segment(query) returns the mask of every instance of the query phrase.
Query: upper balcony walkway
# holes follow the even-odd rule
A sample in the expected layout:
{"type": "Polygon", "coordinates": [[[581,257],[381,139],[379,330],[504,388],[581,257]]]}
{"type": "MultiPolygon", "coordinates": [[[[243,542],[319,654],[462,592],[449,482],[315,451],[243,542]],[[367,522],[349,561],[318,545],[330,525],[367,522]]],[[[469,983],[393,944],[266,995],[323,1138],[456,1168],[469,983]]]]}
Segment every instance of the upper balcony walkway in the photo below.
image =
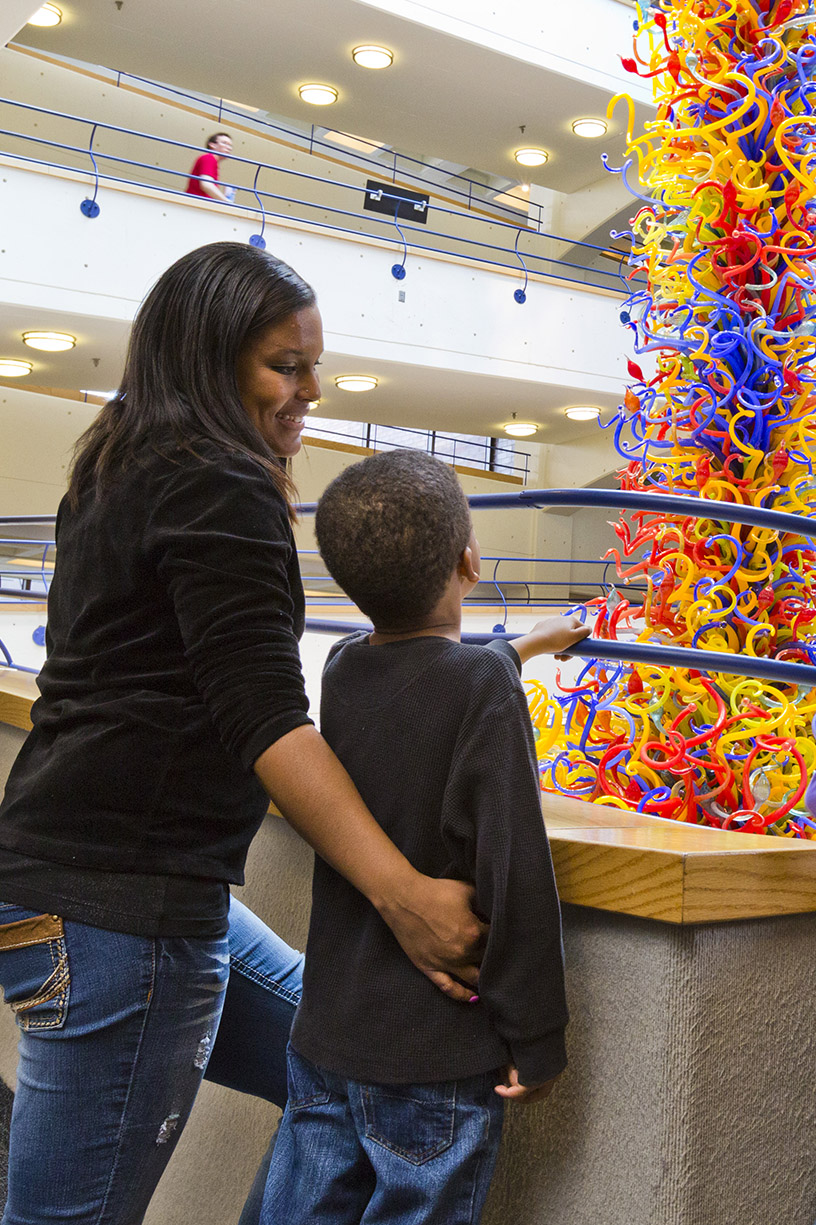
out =
{"type": "Polygon", "coordinates": [[[224,239],[263,241],[316,286],[326,326],[328,352],[509,380],[537,389],[544,403],[563,404],[586,398],[612,408],[622,394],[626,358],[616,315],[627,288],[619,267],[596,246],[574,242],[546,232],[540,212],[524,210],[521,201],[499,202],[469,180],[434,182],[432,167],[407,161],[387,167],[365,156],[332,159],[326,141],[289,138],[241,129],[236,114],[211,117],[239,130],[238,155],[222,164],[221,180],[236,187],[234,205],[185,196],[187,173],[201,146],[172,137],[180,130],[178,108],[185,112],[188,136],[191,99],[170,98],[132,80],[127,104],[140,127],[126,125],[120,96],[112,108],[106,79],[80,80],[72,112],[34,105],[24,78],[30,57],[6,51],[12,94],[0,103],[0,203],[6,222],[0,276],[0,304],[129,323],[149,284],[177,257],[199,244],[224,239]],[[385,215],[365,210],[369,178],[381,181],[385,215]],[[407,193],[421,189],[429,198],[426,206],[406,205],[407,193]],[[79,211],[86,198],[100,208],[95,218],[79,211]]]}

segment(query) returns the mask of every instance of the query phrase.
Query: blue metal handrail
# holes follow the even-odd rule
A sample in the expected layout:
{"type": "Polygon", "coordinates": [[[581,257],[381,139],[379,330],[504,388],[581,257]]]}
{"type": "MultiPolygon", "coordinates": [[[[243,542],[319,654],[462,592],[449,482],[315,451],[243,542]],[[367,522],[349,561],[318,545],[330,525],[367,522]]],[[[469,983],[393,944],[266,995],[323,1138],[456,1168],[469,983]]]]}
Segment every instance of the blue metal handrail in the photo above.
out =
{"type": "MultiPolygon", "coordinates": [[[[551,240],[596,253],[606,250],[602,246],[568,239],[497,218],[487,218],[465,209],[447,208],[434,202],[433,215],[463,223],[507,233],[507,245],[400,221],[398,228],[409,233],[411,251],[457,255],[490,267],[499,267],[518,271],[518,240],[520,232],[526,232],[531,240],[551,240]],[[427,238],[443,240],[444,247],[427,242],[427,238]],[[450,250],[458,245],[466,251],[450,250]]],[[[92,207],[98,211],[96,195],[100,181],[143,187],[146,183],[115,173],[102,173],[97,162],[106,161],[187,182],[190,173],[91,148],[97,130],[148,140],[152,143],[200,154],[199,146],[2,97],[0,102],[27,112],[76,122],[92,130],[87,147],[3,128],[0,135],[73,154],[89,156],[93,162],[95,190],[92,207]]],[[[397,223],[396,212],[400,203],[415,203],[396,190],[382,194],[394,203],[395,219],[284,194],[219,180],[220,184],[252,197],[252,204],[235,203],[231,205],[253,216],[292,221],[291,213],[276,211],[271,205],[295,205],[300,208],[331,215],[338,220],[322,221],[313,216],[305,218],[310,226],[359,237],[361,231],[387,237],[397,223]],[[367,228],[363,230],[340,223],[350,218],[367,228]]],[[[629,293],[631,288],[618,270],[609,271],[534,252],[525,252],[525,259],[536,265],[529,270],[539,277],[553,277],[575,283],[629,293]]],[[[365,197],[366,187],[267,163],[235,156],[230,159],[233,164],[250,167],[256,176],[262,168],[291,181],[305,181],[330,189],[351,192],[356,198],[365,197]]],[[[32,166],[55,166],[75,172],[78,168],[22,154],[7,154],[32,166]]],[[[150,183],[150,189],[164,194],[185,195],[185,191],[150,183]]],[[[86,216],[98,215],[93,211],[86,211],[86,216]]]]}
{"type": "MultiPolygon", "coordinates": [[[[758,507],[715,502],[691,496],[623,490],[568,489],[556,490],[538,489],[506,494],[473,495],[468,500],[471,509],[562,506],[594,506],[684,515],[702,520],[764,527],[809,539],[816,538],[816,518],[758,507]]],[[[816,687],[816,669],[813,665],[683,647],[679,648],[589,637],[563,652],[590,660],[602,659],[644,663],[664,667],[694,668],[705,673],[724,673],[778,682],[786,685],[816,687]]],[[[364,628],[360,623],[325,622],[308,619],[306,628],[314,632],[347,633],[364,628]]],[[[500,635],[494,632],[484,634],[462,633],[462,642],[485,643],[497,637],[513,638],[520,635],[500,635]]],[[[313,513],[317,504],[310,503],[299,506],[300,514],[313,513]]]]}
{"type": "MultiPolygon", "coordinates": [[[[34,546],[43,550],[39,570],[26,570],[22,568],[6,567],[0,559],[0,600],[4,603],[45,603],[49,578],[45,568],[47,554],[54,544],[53,539],[29,536],[11,536],[0,540],[0,546],[21,546],[30,549],[34,546]],[[37,592],[5,587],[6,577],[16,578],[22,581],[41,581],[45,590],[37,592]]],[[[0,527],[8,527],[40,524],[54,526],[56,519],[55,515],[28,515],[24,516],[0,516],[0,527]]],[[[15,671],[37,675],[40,669],[15,662],[5,642],[0,639],[0,667],[5,666],[15,671]]]]}
{"type": "MultiPolygon", "coordinates": [[[[515,211],[496,202],[489,193],[494,190],[462,173],[445,170],[418,157],[389,150],[390,167],[372,152],[384,147],[351,133],[321,125],[325,131],[335,131],[371,148],[372,156],[353,151],[342,145],[316,136],[317,126],[313,123],[307,128],[288,127],[256,113],[250,113],[225,99],[194,93],[125,71],[101,68],[109,74],[110,83],[121,88],[124,81],[133,81],[154,91],[156,101],[179,98],[202,107],[209,107],[218,123],[224,122],[225,116],[230,116],[242,125],[249,125],[261,135],[271,131],[274,139],[294,140],[301,143],[301,151],[319,156],[330,156],[334,161],[339,157],[350,163],[362,163],[366,169],[381,175],[390,170],[394,182],[398,174],[427,187],[429,174],[438,176],[445,181],[436,186],[447,195],[458,195],[470,211],[474,203],[484,205],[509,217],[515,217],[515,211]],[[464,185],[460,188],[450,186],[454,181],[464,185]]],[[[541,233],[543,218],[543,207],[533,201],[527,203],[527,211],[534,210],[537,215],[536,228],[541,233]]],[[[591,245],[564,239],[575,245],[591,245]]]]}
{"type": "MultiPolygon", "coordinates": [[[[511,208],[499,204],[489,195],[490,189],[480,182],[458,172],[443,171],[421,158],[390,150],[390,168],[372,152],[383,147],[377,143],[339,129],[327,129],[349,137],[371,148],[372,156],[350,150],[346,147],[316,136],[316,124],[312,124],[307,132],[285,126],[236,107],[224,99],[210,99],[133,74],[118,70],[111,73],[111,80],[119,87],[126,78],[156,90],[157,100],[167,94],[210,107],[219,123],[224,122],[224,116],[231,116],[243,125],[251,124],[252,128],[271,131],[275,136],[302,142],[304,151],[322,156],[321,149],[335,161],[339,156],[352,163],[363,163],[367,170],[377,172],[379,176],[390,169],[394,182],[399,172],[400,177],[413,179],[417,183],[428,186],[428,174],[444,177],[444,183],[437,185],[445,194],[460,196],[470,210],[474,202],[485,205],[508,216],[514,216],[511,208]],[[467,185],[461,188],[451,187],[452,180],[467,185]],[[410,167],[421,167],[417,171],[410,167]]],[[[530,202],[526,207],[537,212],[536,228],[541,231],[543,212],[541,204],[530,202]]]]}
{"type": "MultiPolygon", "coordinates": [[[[40,553],[38,568],[34,569],[20,564],[15,557],[6,564],[0,555],[0,596],[4,603],[44,602],[47,597],[50,581],[47,559],[49,552],[54,546],[54,541],[33,537],[12,536],[0,539],[0,550],[13,548],[16,554],[21,548],[30,550],[34,545],[40,553]],[[20,586],[7,586],[8,580],[16,581],[20,586]],[[41,584],[41,589],[32,590],[32,583],[41,584]]],[[[11,517],[2,517],[0,523],[11,523],[11,517]]],[[[48,517],[52,523],[54,517],[48,517]]],[[[31,522],[27,518],[24,523],[31,522]]]]}
{"type": "MultiPolygon", "coordinates": [[[[682,649],[624,641],[586,637],[576,644],[558,652],[589,660],[598,659],[642,663],[663,667],[690,668],[707,673],[723,673],[779,682],[788,685],[804,685],[810,688],[816,687],[816,668],[809,664],[801,664],[683,647],[682,649]]],[[[370,632],[373,628],[370,622],[346,622],[317,619],[306,619],[306,631],[342,635],[362,630],[370,632]]],[[[499,634],[494,632],[488,633],[462,632],[461,641],[468,644],[483,645],[499,638],[510,641],[523,636],[518,633],[499,634]]]]}
{"type": "MultiPolygon", "coordinates": [[[[496,588],[497,597],[492,600],[477,592],[468,598],[467,604],[488,607],[500,606],[505,609],[529,607],[535,603],[540,605],[556,603],[559,607],[565,603],[564,597],[549,598],[545,589],[550,588],[570,589],[576,587],[596,589],[600,592],[608,592],[609,586],[606,576],[613,562],[594,559],[570,559],[566,564],[571,567],[579,566],[602,567],[602,574],[599,580],[588,579],[577,581],[570,576],[560,579],[539,579],[499,576],[501,566],[546,564],[565,565],[565,559],[553,557],[533,557],[529,558],[482,554],[482,562],[495,562],[492,579],[484,580],[496,588]],[[502,587],[524,587],[527,599],[511,598],[502,587]]],[[[47,554],[54,545],[54,541],[28,537],[0,537],[0,550],[5,546],[36,546],[43,549],[39,571],[4,564],[0,556],[0,597],[7,597],[9,601],[30,602],[42,602],[47,595],[51,577],[45,567],[47,554]],[[43,590],[34,591],[23,588],[13,588],[6,585],[9,579],[20,580],[22,584],[36,580],[42,584],[43,590]]],[[[321,603],[352,607],[352,602],[344,594],[328,593],[320,598],[321,603]]],[[[333,583],[329,574],[312,574],[307,577],[308,585],[333,583]]],[[[298,550],[299,557],[319,557],[319,550],[298,550]]],[[[627,585],[627,593],[646,591],[645,586],[627,585]]],[[[9,522],[10,517],[4,517],[0,523],[9,522]]],[[[43,517],[46,521],[51,522],[53,517],[43,517]]]]}
{"type": "MultiPolygon", "coordinates": [[[[505,612],[504,624],[507,619],[507,611],[512,608],[527,609],[534,605],[563,607],[575,602],[575,596],[551,596],[539,589],[558,588],[569,591],[588,588],[608,595],[612,586],[607,580],[608,570],[615,565],[612,560],[587,559],[543,557],[520,557],[481,554],[482,563],[495,562],[491,578],[482,580],[477,588],[465,601],[465,607],[503,608],[505,612]],[[602,567],[600,579],[575,579],[571,573],[560,579],[536,579],[512,577],[499,577],[500,566],[514,564],[526,566],[540,564],[565,565],[570,571],[577,566],[602,567]],[[527,598],[511,598],[503,588],[524,587],[527,598]],[[491,599],[478,589],[483,586],[495,586],[496,596],[491,599]]],[[[341,591],[315,595],[321,605],[354,607],[353,602],[341,591]]],[[[305,587],[335,584],[331,574],[310,574],[304,576],[305,587]]],[[[634,593],[646,593],[647,587],[631,583],[626,586],[627,597],[634,593]]],[[[320,557],[319,550],[303,549],[298,551],[299,558],[320,557]]],[[[307,608],[311,602],[307,591],[307,608]]]]}
{"type": "MultiPolygon", "coordinates": [[[[816,538],[816,518],[758,507],[716,502],[684,495],[621,490],[563,489],[559,490],[520,490],[512,494],[472,495],[468,500],[472,509],[521,507],[538,508],[555,505],[594,506],[685,515],[701,520],[763,527],[809,539],[816,538]]],[[[605,639],[587,638],[564,652],[588,659],[622,660],[659,666],[693,668],[708,673],[720,672],[812,688],[816,682],[816,670],[813,665],[689,648],[679,648],[605,639]]],[[[334,622],[309,619],[306,628],[321,633],[346,633],[362,628],[360,623],[334,622]]],[[[0,517],[0,523],[47,522],[49,517],[0,517]]],[[[463,641],[484,642],[503,635],[510,639],[519,635],[463,634],[463,641]]],[[[314,513],[316,502],[300,504],[297,509],[302,516],[314,513]]],[[[0,651],[11,666],[15,667],[4,645],[0,641],[0,651]]]]}
{"type": "Polygon", "coordinates": [[[723,502],[669,493],[650,493],[628,490],[581,489],[556,489],[523,490],[513,494],[485,494],[469,497],[469,503],[472,509],[508,508],[516,505],[537,508],[556,506],[599,507],[673,514],[724,523],[763,527],[806,537],[816,537],[816,517],[794,514],[763,507],[723,502]]]}

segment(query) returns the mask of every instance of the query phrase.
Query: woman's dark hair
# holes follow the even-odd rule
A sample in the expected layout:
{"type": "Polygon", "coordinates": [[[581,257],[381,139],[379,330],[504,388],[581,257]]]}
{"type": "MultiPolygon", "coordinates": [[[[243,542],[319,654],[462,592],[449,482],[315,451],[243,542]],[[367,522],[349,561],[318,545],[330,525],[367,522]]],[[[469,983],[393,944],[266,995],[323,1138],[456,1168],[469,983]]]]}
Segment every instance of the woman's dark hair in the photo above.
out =
{"type": "Polygon", "coordinates": [[[315,305],[315,292],[291,267],[262,250],[236,242],[220,242],[201,247],[182,257],[160,277],[140,307],[133,325],[120,389],[76,443],[68,493],[73,507],[88,488],[98,494],[147,449],[168,457],[178,448],[196,454],[196,445],[208,441],[259,461],[291,506],[294,490],[290,477],[252,422],[241,401],[236,380],[236,362],[244,346],[268,328],[280,324],[296,312],[315,305]]]}

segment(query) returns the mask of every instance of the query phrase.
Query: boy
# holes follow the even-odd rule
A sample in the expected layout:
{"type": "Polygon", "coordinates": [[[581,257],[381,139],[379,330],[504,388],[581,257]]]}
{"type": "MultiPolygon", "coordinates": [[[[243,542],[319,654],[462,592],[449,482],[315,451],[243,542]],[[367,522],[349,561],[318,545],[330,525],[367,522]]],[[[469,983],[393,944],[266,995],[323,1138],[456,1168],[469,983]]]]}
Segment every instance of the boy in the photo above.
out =
{"type": "Polygon", "coordinates": [[[497,1153],[505,1097],[532,1100],[547,1094],[566,1063],[563,1033],[567,1021],[558,902],[543,822],[532,730],[519,677],[520,661],[540,652],[562,650],[590,632],[575,618],[548,618],[522,639],[488,649],[460,644],[461,602],[478,582],[480,558],[467,503],[452,470],[424,453],[397,450],[372,456],[348,469],[328,487],[317,509],[318,544],[331,575],[374,623],[374,633],[358,632],[332,647],[324,672],[320,727],[382,827],[420,871],[472,880],[478,910],[490,924],[477,995],[468,1006],[446,998],[410,963],[372,905],[320,859],[316,859],[302,1003],[294,1021],[289,1052],[289,1099],[272,1161],[261,1217],[262,1225],[356,1225],[365,1220],[401,1225],[478,1223],[497,1153]]]}

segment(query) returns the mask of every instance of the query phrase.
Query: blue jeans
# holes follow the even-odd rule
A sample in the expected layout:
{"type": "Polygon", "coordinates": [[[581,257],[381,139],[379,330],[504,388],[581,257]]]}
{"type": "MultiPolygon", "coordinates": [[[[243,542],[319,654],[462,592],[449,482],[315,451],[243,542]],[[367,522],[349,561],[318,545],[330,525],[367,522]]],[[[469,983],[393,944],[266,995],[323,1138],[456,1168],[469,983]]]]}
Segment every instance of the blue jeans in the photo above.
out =
{"type": "Polygon", "coordinates": [[[474,1225],[479,1221],[497,1156],[503,1117],[503,1101],[492,1091],[502,1071],[449,1082],[403,1085],[366,1084],[352,1081],[315,1067],[289,1047],[289,1097],[272,1159],[261,1214],[262,1225],[474,1225]]]}
{"type": "Polygon", "coordinates": [[[209,1060],[213,1066],[213,1079],[282,1103],[285,1042],[299,993],[302,960],[237,901],[230,908],[230,939],[150,939],[94,928],[9,904],[0,904],[0,983],[21,1027],[18,1085],[13,1109],[9,1161],[9,1194],[2,1225],[51,1225],[57,1219],[76,1225],[138,1225],[182,1131],[209,1060]],[[234,1045],[214,1043],[222,1011],[234,1045]],[[235,950],[235,973],[230,977],[230,953],[235,950]]]}

